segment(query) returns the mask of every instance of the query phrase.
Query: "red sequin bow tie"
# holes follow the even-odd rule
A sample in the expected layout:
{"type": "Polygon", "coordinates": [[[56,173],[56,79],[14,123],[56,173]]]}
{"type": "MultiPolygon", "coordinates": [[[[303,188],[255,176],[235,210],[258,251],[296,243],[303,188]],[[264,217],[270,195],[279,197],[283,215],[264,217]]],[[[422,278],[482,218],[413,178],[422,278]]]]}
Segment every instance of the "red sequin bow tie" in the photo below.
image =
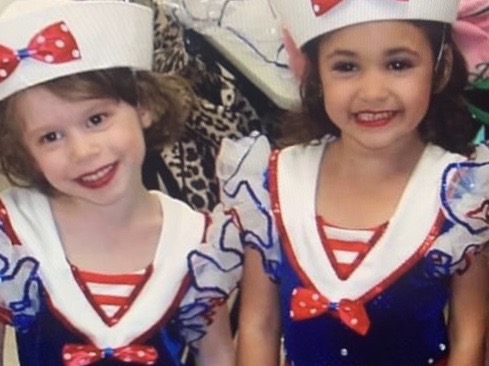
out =
{"type": "MultiPolygon", "coordinates": [[[[344,0],[311,0],[312,5],[314,13],[315,13],[317,17],[322,15],[338,4],[342,2],[344,0]]],[[[397,1],[410,1],[408,0],[394,0],[397,1]]]]}
{"type": "Polygon", "coordinates": [[[106,358],[116,359],[123,362],[130,363],[137,363],[143,365],[153,365],[158,357],[157,351],[154,347],[139,345],[131,345],[114,349],[112,348],[99,349],[92,345],[67,344],[63,348],[63,360],[65,366],[80,366],[89,365],[106,358]]]}
{"type": "Polygon", "coordinates": [[[293,290],[291,300],[291,308],[290,315],[292,319],[297,321],[309,319],[319,316],[328,312],[336,313],[340,319],[345,325],[362,335],[365,335],[369,329],[370,323],[368,316],[362,303],[345,299],[335,302],[331,302],[317,292],[306,288],[298,287],[293,290]]]}
{"type": "Polygon", "coordinates": [[[58,64],[80,59],[80,54],[77,43],[75,39],[64,22],[58,22],[47,27],[35,34],[28,44],[27,48],[16,50],[0,45],[0,83],[8,78],[18,66],[22,60],[29,58],[35,59],[42,62],[53,64],[58,64]]]}

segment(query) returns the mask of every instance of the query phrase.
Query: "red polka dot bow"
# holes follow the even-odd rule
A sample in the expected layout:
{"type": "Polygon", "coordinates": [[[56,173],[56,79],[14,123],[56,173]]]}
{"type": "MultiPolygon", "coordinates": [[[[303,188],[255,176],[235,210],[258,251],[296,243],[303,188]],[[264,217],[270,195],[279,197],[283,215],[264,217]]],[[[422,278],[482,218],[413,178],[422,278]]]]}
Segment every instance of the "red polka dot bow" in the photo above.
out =
{"type": "Polygon", "coordinates": [[[297,321],[309,319],[322,315],[328,312],[335,313],[345,325],[362,335],[366,334],[370,326],[370,322],[368,316],[362,303],[345,299],[335,302],[331,302],[317,292],[306,288],[298,287],[293,290],[291,300],[291,308],[290,315],[292,319],[297,321]]]}
{"type": "Polygon", "coordinates": [[[116,359],[123,362],[130,363],[137,363],[143,365],[153,365],[158,357],[157,351],[154,347],[139,345],[130,345],[114,349],[112,348],[99,349],[92,345],[86,345],[68,344],[63,347],[63,360],[65,366],[80,366],[89,365],[106,358],[116,359]]]}
{"type": "Polygon", "coordinates": [[[35,34],[29,43],[27,48],[16,50],[0,45],[0,83],[8,78],[18,66],[22,60],[29,58],[35,59],[42,62],[53,64],[58,64],[80,59],[80,54],[77,43],[75,39],[64,22],[58,22],[47,27],[35,34]]]}
{"type": "MultiPolygon", "coordinates": [[[[314,13],[315,13],[317,17],[322,15],[338,4],[342,2],[344,0],[311,0],[314,13]]],[[[397,1],[410,1],[408,0],[394,0],[397,1]]]]}

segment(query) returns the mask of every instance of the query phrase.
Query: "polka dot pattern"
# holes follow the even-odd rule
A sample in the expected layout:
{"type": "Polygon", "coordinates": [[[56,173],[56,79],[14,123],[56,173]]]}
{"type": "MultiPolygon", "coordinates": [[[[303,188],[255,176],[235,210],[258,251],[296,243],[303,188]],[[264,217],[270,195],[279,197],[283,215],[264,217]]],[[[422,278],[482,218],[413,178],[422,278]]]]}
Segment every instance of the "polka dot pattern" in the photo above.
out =
{"type": "Polygon", "coordinates": [[[6,80],[15,70],[23,60],[30,59],[34,59],[49,64],[56,64],[74,61],[82,57],[75,39],[64,22],[58,22],[45,28],[33,36],[27,48],[22,48],[17,50],[13,50],[4,46],[0,45],[0,82],[6,80]]]}
{"type": "Polygon", "coordinates": [[[358,301],[343,299],[338,302],[332,302],[316,291],[308,288],[296,287],[291,294],[291,307],[289,313],[291,319],[299,321],[308,319],[330,313],[335,313],[344,324],[358,333],[364,335],[368,331],[370,324],[369,319],[363,304],[358,301]]]}
{"type": "Polygon", "coordinates": [[[341,2],[343,0],[312,0],[312,6],[314,13],[318,16],[319,16],[325,13],[332,8],[341,2]]]}
{"type": "Polygon", "coordinates": [[[118,348],[109,348],[99,349],[92,345],[84,345],[68,344],[63,347],[63,358],[65,366],[83,366],[92,364],[105,358],[113,358],[128,363],[137,363],[143,365],[154,365],[158,357],[157,350],[153,347],[141,345],[130,345],[118,348]]]}
{"type": "MultiPolygon", "coordinates": [[[[337,5],[343,1],[344,0],[311,0],[312,8],[312,9],[316,16],[320,16],[324,14],[337,5]]],[[[409,1],[407,0],[394,0],[397,1],[409,1]]]]}

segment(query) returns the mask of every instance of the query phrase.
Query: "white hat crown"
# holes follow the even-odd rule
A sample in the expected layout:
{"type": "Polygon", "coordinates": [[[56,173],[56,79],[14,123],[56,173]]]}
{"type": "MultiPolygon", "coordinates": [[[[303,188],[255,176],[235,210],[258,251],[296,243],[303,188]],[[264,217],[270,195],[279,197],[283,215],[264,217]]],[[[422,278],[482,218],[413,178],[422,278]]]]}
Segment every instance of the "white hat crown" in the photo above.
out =
{"type": "Polygon", "coordinates": [[[456,19],[460,0],[271,0],[273,6],[298,47],[302,47],[309,41],[319,36],[347,26],[371,21],[392,20],[425,20],[446,23],[453,23],[456,19]]]}
{"type": "Polygon", "coordinates": [[[119,0],[16,0],[0,14],[0,100],[29,87],[61,77],[83,72],[118,67],[127,67],[138,69],[150,70],[152,66],[153,45],[152,10],[148,7],[119,0]]]}

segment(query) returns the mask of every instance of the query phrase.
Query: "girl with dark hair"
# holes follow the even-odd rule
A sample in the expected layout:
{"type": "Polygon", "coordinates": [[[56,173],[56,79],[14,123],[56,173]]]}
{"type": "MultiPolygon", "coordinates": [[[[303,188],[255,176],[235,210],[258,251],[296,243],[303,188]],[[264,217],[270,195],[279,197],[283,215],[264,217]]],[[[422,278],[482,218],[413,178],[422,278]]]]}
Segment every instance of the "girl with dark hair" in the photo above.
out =
{"type": "Polygon", "coordinates": [[[221,151],[220,173],[223,197],[237,212],[246,249],[239,330],[238,365],[279,365],[281,339],[287,363],[294,366],[355,365],[481,365],[484,357],[484,339],[487,321],[488,268],[486,259],[480,253],[489,239],[489,149],[485,144],[472,144],[479,127],[465,107],[463,93],[468,80],[464,60],[453,41],[450,25],[455,21],[459,0],[275,0],[273,4],[292,39],[305,55],[302,91],[302,111],[286,121],[280,150],[272,151],[266,139],[258,134],[236,142],[226,140],[221,151]],[[444,312],[448,304],[448,323],[444,312]]]}

